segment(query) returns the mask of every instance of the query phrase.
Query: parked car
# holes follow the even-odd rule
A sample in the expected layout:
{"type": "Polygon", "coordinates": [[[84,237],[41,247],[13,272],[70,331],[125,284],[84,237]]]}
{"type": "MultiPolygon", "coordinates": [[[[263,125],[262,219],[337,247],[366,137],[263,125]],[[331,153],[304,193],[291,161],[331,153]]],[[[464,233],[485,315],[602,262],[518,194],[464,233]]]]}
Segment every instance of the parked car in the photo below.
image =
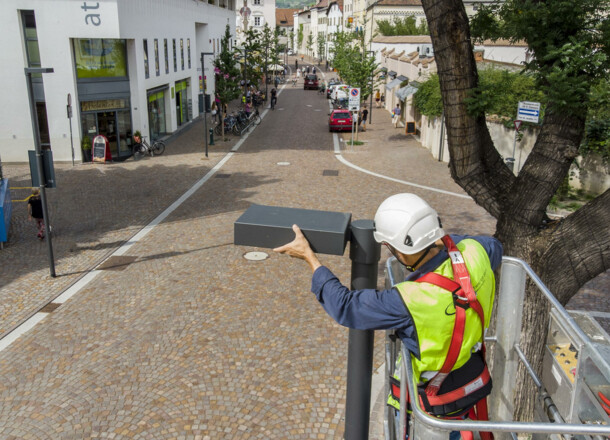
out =
{"type": "Polygon", "coordinates": [[[304,83],[304,89],[318,89],[318,78],[316,74],[309,74],[305,76],[304,83]]]}
{"type": "Polygon", "coordinates": [[[288,49],[287,54],[287,55],[291,56],[295,54],[294,53],[293,49],[288,49]]]}
{"type": "Polygon", "coordinates": [[[345,98],[348,98],[348,92],[349,86],[345,84],[335,84],[337,85],[333,85],[332,90],[330,97],[333,100],[337,100],[345,98]]]}
{"type": "Polygon", "coordinates": [[[331,112],[329,119],[329,132],[338,131],[351,131],[352,127],[352,117],[351,113],[347,110],[340,109],[336,109],[331,112]]]}
{"type": "Polygon", "coordinates": [[[338,79],[332,78],[328,81],[328,84],[326,90],[326,98],[329,99],[330,99],[330,95],[332,90],[331,87],[336,84],[337,84],[341,83],[337,80],[338,79]]]}
{"type": "Polygon", "coordinates": [[[333,109],[347,109],[349,104],[349,100],[346,96],[345,98],[340,98],[336,100],[332,100],[331,102],[332,102],[333,109]]]}

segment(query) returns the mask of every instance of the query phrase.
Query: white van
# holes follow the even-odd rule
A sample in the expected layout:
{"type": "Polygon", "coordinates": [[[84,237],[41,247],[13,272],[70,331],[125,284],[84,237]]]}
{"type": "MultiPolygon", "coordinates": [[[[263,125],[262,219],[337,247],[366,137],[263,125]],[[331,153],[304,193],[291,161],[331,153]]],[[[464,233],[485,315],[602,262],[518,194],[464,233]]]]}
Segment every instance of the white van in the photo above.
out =
{"type": "Polygon", "coordinates": [[[349,86],[345,84],[335,84],[331,86],[331,90],[330,99],[333,100],[344,99],[348,98],[348,92],[349,86]]]}

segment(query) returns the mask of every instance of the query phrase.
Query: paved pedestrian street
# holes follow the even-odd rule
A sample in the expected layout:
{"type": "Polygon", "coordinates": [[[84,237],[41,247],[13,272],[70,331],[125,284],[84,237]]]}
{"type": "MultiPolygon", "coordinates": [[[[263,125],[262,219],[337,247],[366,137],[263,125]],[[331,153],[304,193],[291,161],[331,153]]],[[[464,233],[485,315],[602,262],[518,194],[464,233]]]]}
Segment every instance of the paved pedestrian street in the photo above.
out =
{"type": "MultiPolygon", "coordinates": [[[[27,221],[25,202],[15,202],[10,242],[0,253],[0,335],[5,336],[32,315],[44,318],[0,352],[0,439],[342,439],[344,420],[348,331],[328,317],[310,291],[311,272],[305,263],[268,250],[233,245],[233,223],[252,203],[353,213],[353,219],[372,219],[380,201],[397,192],[415,192],[438,210],[447,231],[472,234],[493,233],[495,221],[451,180],[447,165],[436,161],[417,142],[393,129],[387,111],[373,109],[373,124],[360,136],[364,146],[348,147],[327,131],[328,101],[317,93],[286,85],[279,95],[276,109],[265,114],[262,123],[242,142],[233,137],[210,146],[210,159],[203,159],[203,123],[196,121],[169,142],[164,156],[106,164],[56,164],[58,188],[48,190],[57,278],[49,277],[46,243],[37,240],[34,225],[27,221]],[[415,187],[362,172],[352,166],[420,185],[415,187]],[[243,254],[263,250],[269,258],[249,262],[243,254]],[[200,186],[178,206],[172,204],[199,181],[200,186]],[[172,209],[159,223],[152,221],[168,207],[172,209]],[[60,295],[68,290],[72,296],[64,301],[60,295]]],[[[350,263],[347,250],[343,257],[321,255],[321,261],[349,285],[350,263]]],[[[3,165],[12,187],[30,186],[27,165],[3,165]]],[[[374,370],[384,364],[383,332],[376,332],[374,370]]],[[[378,403],[371,427],[371,439],[384,438],[378,403]]],[[[383,286],[383,264],[390,254],[383,250],[378,283],[383,286]]],[[[25,200],[29,191],[18,189],[12,193],[25,200]]]]}

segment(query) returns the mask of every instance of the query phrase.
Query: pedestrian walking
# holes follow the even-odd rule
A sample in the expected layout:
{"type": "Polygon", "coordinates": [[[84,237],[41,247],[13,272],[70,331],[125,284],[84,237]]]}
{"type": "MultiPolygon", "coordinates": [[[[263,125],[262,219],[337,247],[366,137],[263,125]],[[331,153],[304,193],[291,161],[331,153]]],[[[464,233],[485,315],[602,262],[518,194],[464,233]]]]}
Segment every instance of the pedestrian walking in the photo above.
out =
{"type": "Polygon", "coordinates": [[[213,101],[211,108],[211,113],[214,122],[218,123],[220,122],[220,118],[219,111],[218,113],[219,108],[216,102],[217,101],[213,101]]]}
{"type": "Polygon", "coordinates": [[[45,227],[43,215],[42,203],[40,195],[40,191],[38,188],[34,188],[29,198],[27,207],[28,211],[29,220],[35,222],[37,230],[37,236],[40,240],[44,239],[45,227]]]}
{"type": "Polygon", "coordinates": [[[381,97],[381,107],[384,107],[385,105],[385,94],[382,94],[381,97]]]}
{"type": "Polygon", "coordinates": [[[398,122],[400,121],[401,111],[399,104],[396,104],[396,106],[393,110],[392,115],[393,116],[392,123],[396,129],[398,126],[398,122]]]}
{"type": "Polygon", "coordinates": [[[315,74],[316,74],[316,69],[315,65],[312,69],[312,73],[315,74]]]}
{"type": "Polygon", "coordinates": [[[295,70],[299,69],[298,68],[298,59],[295,59],[295,70]]]}
{"type": "Polygon", "coordinates": [[[276,75],[274,82],[276,88],[278,88],[280,83],[280,78],[277,76],[276,75]]]}
{"type": "Polygon", "coordinates": [[[307,69],[306,70],[308,75],[310,73],[311,67],[309,66],[307,66],[307,69]]]}
{"type": "MultiPolygon", "coordinates": [[[[484,329],[489,325],[495,293],[494,271],[501,263],[502,245],[496,238],[485,236],[448,235],[444,232],[437,212],[422,199],[414,194],[396,194],[381,203],[374,217],[374,239],[387,247],[397,260],[410,271],[406,280],[389,289],[381,290],[372,289],[352,290],[342,284],[328,268],[322,265],[298,226],[294,224],[295,240],[274,250],[306,261],[313,272],[312,290],[326,312],[341,325],[360,330],[393,329],[409,351],[415,377],[425,409],[437,417],[447,417],[468,414],[480,420],[486,420],[486,397],[491,391],[492,386],[485,360],[483,341],[484,329]]],[[[388,402],[395,407],[400,404],[393,391],[388,402]]],[[[392,390],[400,378],[394,377],[392,390]]],[[[482,433],[482,439],[492,438],[482,433]]],[[[449,438],[457,438],[455,432],[449,438]]]]}
{"type": "Polygon", "coordinates": [[[368,110],[365,105],[362,110],[361,113],[361,121],[362,131],[366,132],[366,126],[368,114],[368,110]]]}
{"type": "Polygon", "coordinates": [[[277,102],[277,92],[276,88],[272,88],[271,93],[271,102],[270,100],[271,109],[274,110],[274,108],[277,102]]]}
{"type": "Polygon", "coordinates": [[[377,90],[375,95],[376,107],[379,108],[380,106],[380,94],[379,90],[377,90]]]}
{"type": "Polygon", "coordinates": [[[301,55],[301,61],[305,60],[304,59],[304,55],[301,55]]]}
{"type": "Polygon", "coordinates": [[[300,78],[301,76],[301,70],[299,70],[301,69],[297,70],[297,78],[300,78]]]}

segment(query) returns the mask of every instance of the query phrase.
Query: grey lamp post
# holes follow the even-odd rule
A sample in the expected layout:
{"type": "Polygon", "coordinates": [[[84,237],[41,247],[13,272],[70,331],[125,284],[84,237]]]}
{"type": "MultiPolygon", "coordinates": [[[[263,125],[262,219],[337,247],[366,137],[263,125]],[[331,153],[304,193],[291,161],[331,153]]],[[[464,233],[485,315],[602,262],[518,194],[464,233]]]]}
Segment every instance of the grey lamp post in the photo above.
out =
{"type": "Polygon", "coordinates": [[[208,145],[207,130],[208,132],[207,125],[207,110],[205,107],[206,80],[204,64],[204,56],[209,55],[213,55],[213,52],[201,52],[202,79],[203,80],[204,88],[203,93],[204,91],[204,128],[205,150],[205,157],[208,158],[208,145]]]}
{"type": "Polygon", "coordinates": [[[50,277],[56,277],[53,252],[48,209],[45,189],[46,183],[44,177],[42,152],[37,115],[35,110],[35,106],[32,82],[32,74],[53,73],[54,68],[24,68],[26,78],[28,95],[30,107],[31,118],[34,140],[36,160],[36,165],[39,183],[45,229],[45,233],[47,240],[48,255],[50,272],[50,277]]]}

